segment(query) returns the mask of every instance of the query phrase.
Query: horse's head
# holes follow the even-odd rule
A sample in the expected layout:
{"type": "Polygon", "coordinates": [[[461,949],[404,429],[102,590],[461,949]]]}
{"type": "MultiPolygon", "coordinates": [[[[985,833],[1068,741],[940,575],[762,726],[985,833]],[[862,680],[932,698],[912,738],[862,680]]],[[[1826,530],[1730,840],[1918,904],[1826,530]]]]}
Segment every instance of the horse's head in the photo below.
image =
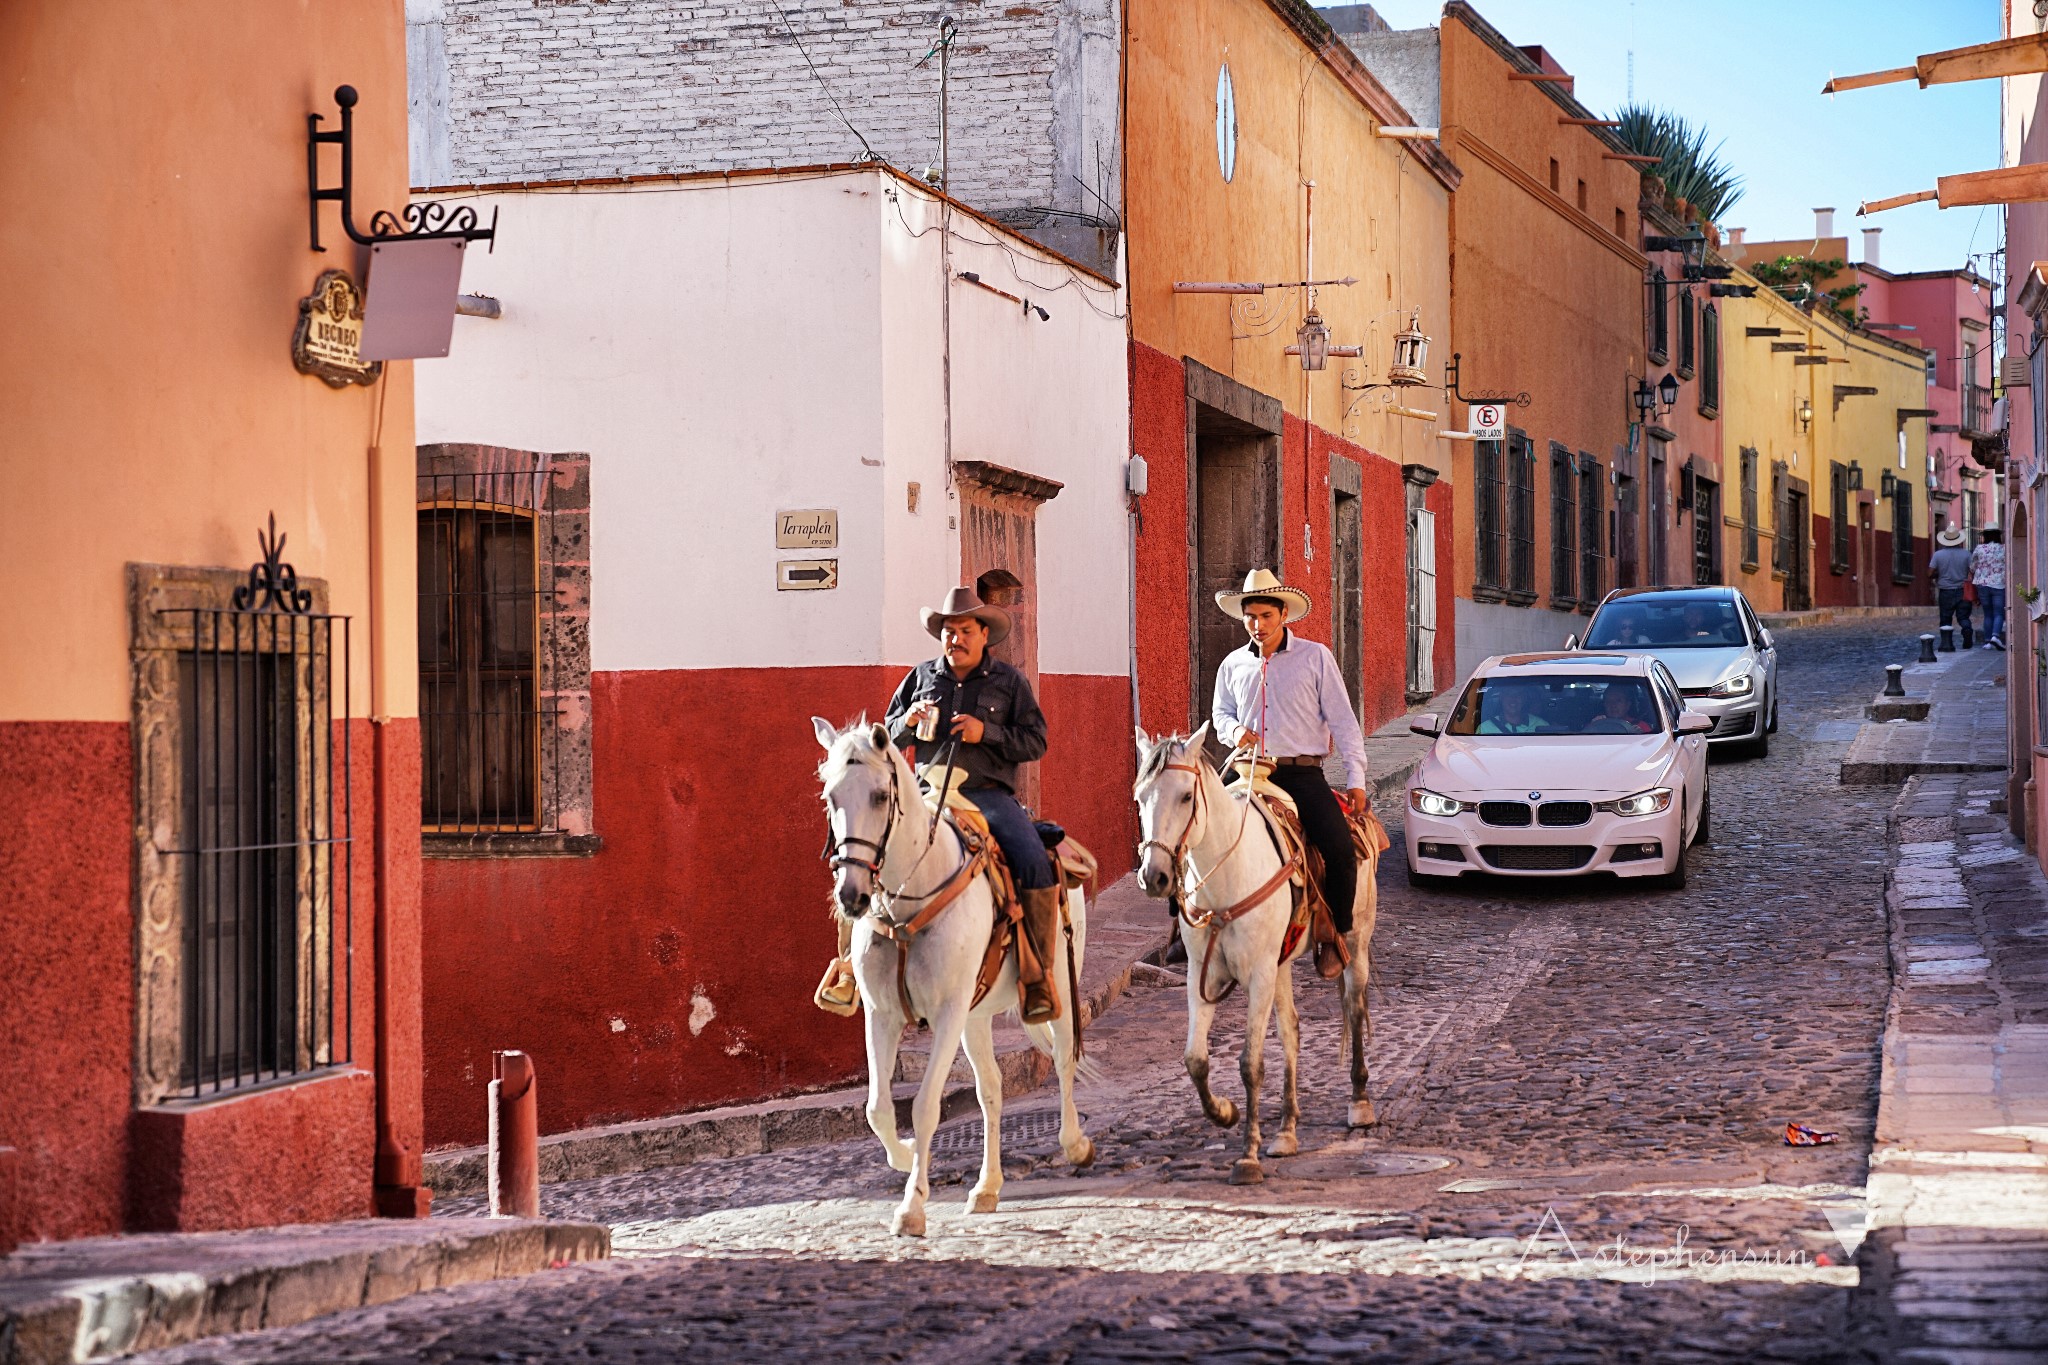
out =
{"type": "Polygon", "coordinates": [[[840,733],[822,718],[813,717],[814,733],[827,755],[819,770],[828,820],[835,899],[842,913],[853,917],[865,912],[880,885],[879,873],[895,823],[902,810],[901,760],[882,725],[859,720],[840,733]]]}
{"type": "Polygon", "coordinates": [[[1202,839],[1204,759],[1203,746],[1210,728],[1206,722],[1192,736],[1167,735],[1153,743],[1141,728],[1136,731],[1138,774],[1133,793],[1140,815],[1139,882],[1146,895],[1157,898],[1168,894],[1179,881],[1181,864],[1188,850],[1202,839]]]}

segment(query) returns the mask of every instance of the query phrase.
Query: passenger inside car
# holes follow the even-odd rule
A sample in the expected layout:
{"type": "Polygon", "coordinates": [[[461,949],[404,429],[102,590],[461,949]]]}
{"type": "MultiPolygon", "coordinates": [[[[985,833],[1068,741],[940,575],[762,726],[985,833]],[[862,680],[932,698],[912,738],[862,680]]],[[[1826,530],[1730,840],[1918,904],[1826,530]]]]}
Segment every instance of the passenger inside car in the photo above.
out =
{"type": "Polygon", "coordinates": [[[1648,699],[1639,685],[1616,682],[1606,686],[1600,712],[1589,719],[1582,729],[1585,734],[1651,733],[1657,726],[1642,715],[1641,708],[1648,699]]]}

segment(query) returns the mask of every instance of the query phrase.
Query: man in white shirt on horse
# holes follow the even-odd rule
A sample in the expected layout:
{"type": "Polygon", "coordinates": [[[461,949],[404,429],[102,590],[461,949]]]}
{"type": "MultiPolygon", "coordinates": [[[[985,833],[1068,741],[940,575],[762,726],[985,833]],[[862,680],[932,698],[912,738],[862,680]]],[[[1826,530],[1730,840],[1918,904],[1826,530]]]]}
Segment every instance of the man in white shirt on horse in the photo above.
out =
{"type": "Polygon", "coordinates": [[[1309,594],[1287,585],[1268,569],[1249,573],[1241,591],[1216,593],[1219,608],[1242,621],[1250,643],[1226,656],[1217,671],[1212,712],[1213,731],[1221,741],[1274,760],[1270,781],[1294,799],[1306,838],[1322,854],[1324,895],[1339,933],[1352,928],[1357,870],[1349,822],[1323,772],[1323,762],[1333,750],[1344,762],[1352,810],[1370,809],[1362,732],[1338,663],[1326,645],[1300,637],[1287,627],[1311,613],[1309,594]]]}

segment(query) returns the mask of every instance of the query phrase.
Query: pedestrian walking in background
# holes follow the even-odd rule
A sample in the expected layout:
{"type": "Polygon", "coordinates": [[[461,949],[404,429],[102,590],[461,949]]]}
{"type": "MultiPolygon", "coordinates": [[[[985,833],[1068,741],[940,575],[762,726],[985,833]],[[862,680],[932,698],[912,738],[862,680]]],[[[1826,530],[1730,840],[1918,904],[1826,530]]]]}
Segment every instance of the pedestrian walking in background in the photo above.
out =
{"type": "Polygon", "coordinates": [[[2006,649],[2005,633],[2006,563],[2001,527],[1985,527],[1980,531],[1981,542],[1971,556],[1971,579],[1978,601],[1984,607],[1984,630],[1987,648],[2006,649]]]}
{"type": "Polygon", "coordinates": [[[1973,648],[1972,605],[1965,591],[1971,575],[1972,553],[1963,547],[1965,536],[1960,528],[1948,527],[1936,535],[1937,548],[1930,560],[1930,571],[1935,583],[1940,627],[1948,627],[1953,623],[1959,631],[1962,649],[1973,648]]]}

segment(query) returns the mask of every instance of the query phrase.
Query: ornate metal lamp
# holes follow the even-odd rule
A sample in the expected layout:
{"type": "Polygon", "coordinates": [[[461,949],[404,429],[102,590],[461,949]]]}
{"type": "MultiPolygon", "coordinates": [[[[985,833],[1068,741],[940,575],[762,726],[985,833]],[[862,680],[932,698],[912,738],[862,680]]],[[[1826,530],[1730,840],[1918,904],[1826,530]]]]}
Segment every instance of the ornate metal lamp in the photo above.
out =
{"type": "Polygon", "coordinates": [[[1297,331],[1297,345],[1301,366],[1306,371],[1320,371],[1326,368],[1330,349],[1330,332],[1319,312],[1311,307],[1297,331]]]}
{"type": "Polygon", "coordinates": [[[1394,343],[1394,357],[1388,372],[1389,382],[1397,387],[1420,386],[1427,384],[1426,353],[1430,338],[1422,333],[1419,327],[1419,309],[1411,314],[1408,326],[1396,335],[1394,343]]]}

